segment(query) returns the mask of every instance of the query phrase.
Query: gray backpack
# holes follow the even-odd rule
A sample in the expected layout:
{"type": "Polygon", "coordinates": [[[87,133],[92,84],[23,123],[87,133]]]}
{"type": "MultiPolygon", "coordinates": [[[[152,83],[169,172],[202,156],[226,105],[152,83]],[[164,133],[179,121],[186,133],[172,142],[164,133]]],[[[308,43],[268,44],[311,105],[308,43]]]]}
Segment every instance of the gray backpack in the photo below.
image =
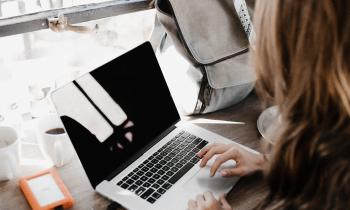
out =
{"type": "MultiPolygon", "coordinates": [[[[255,74],[248,64],[249,57],[248,52],[249,42],[233,5],[233,0],[157,0],[156,5],[157,17],[164,28],[166,32],[161,40],[157,55],[165,77],[176,104],[182,113],[187,114],[198,114],[211,112],[228,107],[239,102],[243,99],[253,90],[255,82],[255,74]]],[[[254,5],[254,1],[247,1],[250,14],[254,5]]]]}

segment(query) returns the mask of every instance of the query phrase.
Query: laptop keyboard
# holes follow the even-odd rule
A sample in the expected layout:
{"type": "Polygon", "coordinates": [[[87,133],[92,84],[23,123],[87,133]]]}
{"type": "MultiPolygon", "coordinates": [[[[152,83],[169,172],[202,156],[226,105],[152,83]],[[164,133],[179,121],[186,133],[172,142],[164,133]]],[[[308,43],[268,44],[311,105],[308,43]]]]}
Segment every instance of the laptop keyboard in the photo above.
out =
{"type": "Polygon", "coordinates": [[[116,184],[119,186],[134,193],[143,199],[153,204],[158,199],[178,181],[183,176],[200,160],[196,155],[208,142],[189,133],[184,131],[181,131],[171,140],[126,176],[116,184]]]}

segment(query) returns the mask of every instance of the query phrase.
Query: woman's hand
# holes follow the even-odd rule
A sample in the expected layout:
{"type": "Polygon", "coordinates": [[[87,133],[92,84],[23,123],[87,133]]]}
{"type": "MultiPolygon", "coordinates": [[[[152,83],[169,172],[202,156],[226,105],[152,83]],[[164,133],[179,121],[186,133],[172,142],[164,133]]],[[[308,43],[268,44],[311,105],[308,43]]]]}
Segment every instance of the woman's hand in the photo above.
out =
{"type": "Polygon", "coordinates": [[[202,159],[200,165],[202,167],[206,166],[207,162],[215,155],[217,155],[215,161],[211,167],[210,176],[214,176],[219,167],[225,162],[229,160],[234,160],[236,163],[235,167],[229,169],[225,169],[220,172],[223,177],[238,176],[245,176],[255,172],[263,169],[265,162],[263,155],[254,153],[247,150],[237,145],[233,144],[210,144],[203,148],[197,155],[202,159]]]}
{"type": "Polygon", "coordinates": [[[188,210],[232,210],[231,206],[229,204],[226,199],[224,194],[220,196],[221,197],[217,200],[213,195],[211,192],[207,192],[202,195],[198,195],[196,198],[196,200],[190,200],[188,203],[188,210]]]}

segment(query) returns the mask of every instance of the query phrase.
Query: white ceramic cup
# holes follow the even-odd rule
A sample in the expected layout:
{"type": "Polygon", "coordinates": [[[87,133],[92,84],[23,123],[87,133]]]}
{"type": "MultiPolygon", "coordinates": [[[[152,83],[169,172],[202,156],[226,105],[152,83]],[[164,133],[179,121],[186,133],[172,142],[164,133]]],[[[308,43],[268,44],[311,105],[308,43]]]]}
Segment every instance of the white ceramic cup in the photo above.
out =
{"type": "Polygon", "coordinates": [[[18,175],[19,169],[19,141],[18,134],[14,128],[6,126],[0,126],[0,181],[9,180],[10,180],[14,178],[18,175]]]}
{"type": "Polygon", "coordinates": [[[64,129],[63,125],[60,119],[57,115],[51,114],[39,118],[38,125],[38,129],[42,138],[44,148],[46,152],[54,163],[56,167],[61,167],[71,161],[74,155],[74,150],[70,140],[67,134],[64,129]]]}

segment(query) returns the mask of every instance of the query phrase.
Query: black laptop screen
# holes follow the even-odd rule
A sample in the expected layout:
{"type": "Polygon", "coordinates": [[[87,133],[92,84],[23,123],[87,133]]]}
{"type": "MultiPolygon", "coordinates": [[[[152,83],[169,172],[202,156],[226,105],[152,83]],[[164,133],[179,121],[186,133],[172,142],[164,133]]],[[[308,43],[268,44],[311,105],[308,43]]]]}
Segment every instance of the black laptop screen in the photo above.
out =
{"type": "Polygon", "coordinates": [[[146,43],[115,59],[69,84],[59,89],[52,94],[52,99],[61,118],[67,132],[87,174],[90,181],[94,187],[110,174],[143,148],[169,127],[179,120],[179,116],[153,51],[149,43],[146,43]]]}

